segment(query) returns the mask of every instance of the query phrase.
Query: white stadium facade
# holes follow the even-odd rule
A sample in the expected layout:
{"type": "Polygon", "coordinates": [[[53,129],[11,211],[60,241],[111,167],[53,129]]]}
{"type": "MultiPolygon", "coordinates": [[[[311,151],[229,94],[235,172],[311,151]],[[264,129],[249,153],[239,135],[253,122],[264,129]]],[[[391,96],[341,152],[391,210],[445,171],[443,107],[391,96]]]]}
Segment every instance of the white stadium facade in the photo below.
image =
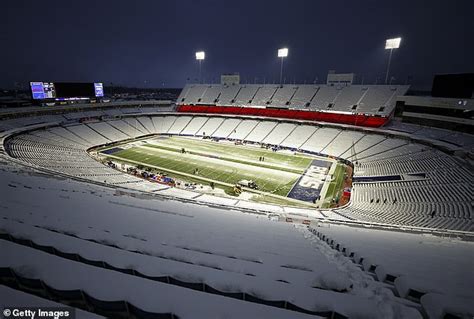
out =
{"type": "Polygon", "coordinates": [[[76,318],[472,318],[474,314],[474,223],[474,136],[468,133],[404,123],[392,120],[397,101],[405,99],[408,85],[257,85],[188,84],[176,101],[139,101],[0,109],[0,268],[1,274],[0,299],[4,305],[20,303],[44,306],[67,305],[76,308],[76,318]],[[269,145],[278,149],[305,152],[343,161],[353,168],[351,196],[348,204],[332,209],[296,207],[254,202],[235,197],[221,197],[151,182],[115,169],[97,160],[89,150],[96,147],[151,136],[182,136],[269,145]]]}

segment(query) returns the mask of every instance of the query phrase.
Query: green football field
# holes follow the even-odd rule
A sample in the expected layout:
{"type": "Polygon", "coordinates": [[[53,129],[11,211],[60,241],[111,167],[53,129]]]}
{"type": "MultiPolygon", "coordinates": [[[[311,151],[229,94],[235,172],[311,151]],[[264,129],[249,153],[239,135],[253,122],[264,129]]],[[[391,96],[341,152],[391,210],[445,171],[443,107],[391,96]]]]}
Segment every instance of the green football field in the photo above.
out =
{"type": "Polygon", "coordinates": [[[322,204],[322,208],[327,208],[331,206],[331,202],[334,197],[338,198],[341,193],[342,188],[344,179],[345,167],[345,165],[341,164],[337,164],[334,174],[335,177],[333,181],[330,182],[327,189],[326,195],[322,204]]]}
{"type": "MultiPolygon", "coordinates": [[[[286,197],[292,188],[313,161],[315,157],[283,152],[275,152],[260,147],[240,145],[213,141],[174,136],[172,137],[157,137],[142,141],[134,142],[118,146],[121,149],[110,154],[103,154],[111,159],[149,167],[157,171],[166,172],[169,176],[192,182],[198,182],[209,185],[211,181],[215,181],[217,186],[219,185],[228,190],[240,180],[254,180],[258,186],[258,190],[270,194],[286,197]],[[260,161],[259,157],[264,157],[265,161],[260,161]]],[[[266,196],[262,195],[263,201],[268,201],[266,196]]],[[[327,194],[326,198],[331,195],[327,194]]]]}

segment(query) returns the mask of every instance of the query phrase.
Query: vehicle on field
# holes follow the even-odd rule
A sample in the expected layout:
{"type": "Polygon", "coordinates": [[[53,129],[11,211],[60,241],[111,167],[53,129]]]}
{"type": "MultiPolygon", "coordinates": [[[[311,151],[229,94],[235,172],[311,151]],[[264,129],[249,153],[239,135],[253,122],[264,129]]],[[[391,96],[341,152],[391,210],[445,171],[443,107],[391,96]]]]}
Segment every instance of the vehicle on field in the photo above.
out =
{"type": "Polygon", "coordinates": [[[246,187],[253,189],[258,189],[258,186],[254,181],[250,180],[240,180],[237,184],[241,186],[246,187]]]}

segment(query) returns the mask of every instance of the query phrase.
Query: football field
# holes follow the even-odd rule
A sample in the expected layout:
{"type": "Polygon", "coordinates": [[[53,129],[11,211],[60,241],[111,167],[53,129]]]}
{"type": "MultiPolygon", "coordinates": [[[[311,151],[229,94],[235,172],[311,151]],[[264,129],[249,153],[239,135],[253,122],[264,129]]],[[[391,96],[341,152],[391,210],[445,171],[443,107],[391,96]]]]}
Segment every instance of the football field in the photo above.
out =
{"type": "Polygon", "coordinates": [[[236,145],[232,143],[174,136],[172,137],[157,137],[142,141],[137,141],[101,151],[102,153],[112,159],[152,168],[155,172],[166,172],[170,176],[191,182],[198,182],[209,185],[211,181],[225,188],[231,187],[242,180],[253,180],[258,186],[258,191],[270,194],[286,197],[314,161],[314,157],[296,153],[278,151],[278,152],[256,146],[236,145]]]}

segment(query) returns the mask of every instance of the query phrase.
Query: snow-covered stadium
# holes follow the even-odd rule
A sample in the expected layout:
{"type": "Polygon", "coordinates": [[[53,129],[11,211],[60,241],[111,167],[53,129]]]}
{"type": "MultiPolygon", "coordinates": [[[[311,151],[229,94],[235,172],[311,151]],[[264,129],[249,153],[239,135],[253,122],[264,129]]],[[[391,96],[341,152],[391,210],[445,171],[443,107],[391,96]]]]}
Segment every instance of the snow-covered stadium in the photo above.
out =
{"type": "MultiPolygon", "coordinates": [[[[474,293],[473,158],[474,138],[471,134],[391,120],[398,100],[404,100],[408,85],[220,85],[189,84],[175,101],[119,102],[0,109],[1,168],[0,239],[0,294],[3,305],[25,304],[43,306],[67,305],[76,308],[78,318],[472,318],[474,293]],[[238,195],[219,190],[235,183],[230,178],[220,179],[205,172],[227,165],[249,170],[256,176],[277,171],[278,179],[288,175],[289,189],[279,195],[260,184],[260,190],[240,186],[238,195]],[[333,171],[305,186],[302,182],[309,166],[301,172],[272,160],[273,155],[306,157],[343,165],[352,173],[342,173],[340,187],[326,203],[324,198],[334,183],[333,171]],[[149,154],[205,163],[191,173],[160,162],[147,162],[149,154]],[[301,194],[287,200],[297,187],[310,189],[317,183],[318,200],[305,201],[301,194]],[[169,173],[165,176],[192,182],[183,187],[154,179],[153,168],[169,173]],[[254,151],[269,158],[268,163],[244,157],[254,151]],[[167,143],[185,141],[187,149],[167,143]],[[236,158],[225,161],[227,152],[235,152],[236,158]],[[144,154],[128,158],[133,150],[144,154]]],[[[473,108],[471,99],[465,109],[473,108]]]]}

